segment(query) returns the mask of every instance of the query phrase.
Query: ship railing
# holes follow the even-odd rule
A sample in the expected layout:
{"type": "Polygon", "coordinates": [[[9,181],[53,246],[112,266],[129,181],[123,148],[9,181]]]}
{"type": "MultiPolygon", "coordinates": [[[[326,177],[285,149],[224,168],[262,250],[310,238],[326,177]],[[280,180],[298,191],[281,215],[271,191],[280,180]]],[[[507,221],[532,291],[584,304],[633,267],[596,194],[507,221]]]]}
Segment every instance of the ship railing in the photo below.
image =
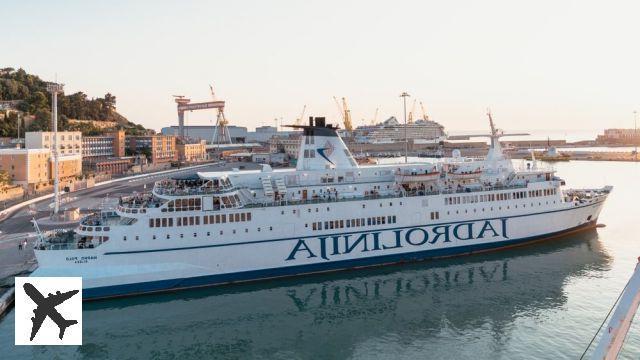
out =
{"type": "Polygon", "coordinates": [[[499,186],[468,188],[457,188],[437,190],[408,190],[400,189],[397,193],[389,194],[372,194],[360,196],[343,196],[336,198],[336,196],[320,197],[303,200],[279,200],[270,202],[258,203],[249,203],[242,206],[245,208],[255,208],[281,206],[317,204],[367,200],[385,199],[424,196],[429,196],[445,194],[476,193],[474,192],[505,190],[520,189],[528,187],[525,185],[510,185],[506,186],[499,186]]]}
{"type": "Polygon", "coordinates": [[[224,187],[216,188],[189,188],[165,187],[159,187],[155,186],[153,192],[159,195],[168,196],[180,196],[201,195],[222,194],[237,190],[237,188],[233,186],[224,187]]]}

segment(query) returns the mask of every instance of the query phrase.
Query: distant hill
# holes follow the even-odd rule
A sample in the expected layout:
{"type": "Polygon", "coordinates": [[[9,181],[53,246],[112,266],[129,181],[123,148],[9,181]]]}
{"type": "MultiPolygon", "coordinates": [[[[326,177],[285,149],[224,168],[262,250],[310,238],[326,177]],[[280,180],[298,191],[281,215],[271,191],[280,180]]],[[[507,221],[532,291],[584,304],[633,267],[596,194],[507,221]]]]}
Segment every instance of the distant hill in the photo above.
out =
{"type": "MultiPolygon", "coordinates": [[[[95,135],[104,131],[101,126],[94,126],[91,121],[69,122],[68,119],[76,119],[111,122],[115,122],[118,129],[123,129],[129,134],[137,134],[147,132],[143,126],[131,122],[116,111],[116,97],[108,92],[104,96],[90,99],[82,91],[71,94],[62,94],[58,96],[59,130],[71,130],[82,131],[84,135],[95,135]]],[[[46,83],[36,75],[28,74],[24,69],[2,68],[0,72],[0,104],[11,100],[10,107],[28,115],[32,115],[33,119],[24,130],[29,131],[50,130],[51,108],[51,98],[46,89],[46,83]]],[[[0,121],[0,136],[15,136],[17,129],[17,113],[7,111],[0,121]]]]}

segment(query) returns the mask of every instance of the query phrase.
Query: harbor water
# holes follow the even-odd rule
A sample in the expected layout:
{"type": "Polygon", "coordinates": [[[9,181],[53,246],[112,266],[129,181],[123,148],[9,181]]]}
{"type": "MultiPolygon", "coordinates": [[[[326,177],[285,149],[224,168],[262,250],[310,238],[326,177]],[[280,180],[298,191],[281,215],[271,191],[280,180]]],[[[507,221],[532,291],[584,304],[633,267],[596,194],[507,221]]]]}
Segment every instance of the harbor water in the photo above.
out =
{"type": "MultiPolygon", "coordinates": [[[[137,358],[178,359],[228,358],[233,359],[526,359],[578,359],[587,346],[631,274],[640,254],[640,212],[636,209],[640,203],[640,164],[617,162],[572,162],[553,164],[570,187],[597,187],[609,184],[615,187],[598,221],[607,227],[559,239],[502,251],[447,259],[286,279],[85,303],[83,313],[83,346],[14,346],[14,311],[0,320],[1,359],[133,359],[137,358]]],[[[640,359],[640,324],[635,321],[620,358],[640,359]]]]}

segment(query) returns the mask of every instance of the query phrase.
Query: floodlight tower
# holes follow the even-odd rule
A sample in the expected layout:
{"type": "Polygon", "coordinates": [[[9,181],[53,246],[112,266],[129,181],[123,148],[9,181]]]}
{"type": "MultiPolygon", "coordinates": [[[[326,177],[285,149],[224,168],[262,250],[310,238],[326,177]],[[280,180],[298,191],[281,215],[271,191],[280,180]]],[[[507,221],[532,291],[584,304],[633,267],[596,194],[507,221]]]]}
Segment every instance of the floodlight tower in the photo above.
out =
{"type": "Polygon", "coordinates": [[[54,209],[53,216],[57,215],[59,211],[60,205],[59,182],[58,140],[57,125],[58,116],[57,115],[57,94],[63,92],[63,84],[53,83],[47,83],[47,90],[52,94],[52,119],[53,141],[54,172],[54,209]]]}

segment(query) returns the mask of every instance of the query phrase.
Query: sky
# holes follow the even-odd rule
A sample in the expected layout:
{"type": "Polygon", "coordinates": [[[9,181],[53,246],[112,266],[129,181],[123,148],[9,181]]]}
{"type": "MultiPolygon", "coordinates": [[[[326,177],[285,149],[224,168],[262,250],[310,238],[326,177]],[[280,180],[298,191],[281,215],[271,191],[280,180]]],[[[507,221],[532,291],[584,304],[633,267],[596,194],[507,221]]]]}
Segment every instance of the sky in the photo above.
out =
{"type": "MultiPolygon", "coordinates": [[[[213,84],[218,99],[227,101],[225,112],[232,125],[250,127],[293,123],[307,104],[306,116],[326,116],[331,123],[341,121],[333,96],[347,98],[355,125],[370,123],[379,107],[378,121],[394,116],[403,119],[403,104],[399,93],[408,92],[407,111],[411,110],[414,99],[423,102],[430,117],[451,132],[486,129],[486,108],[490,108],[499,127],[509,130],[550,129],[568,131],[592,131],[615,127],[634,127],[634,110],[640,110],[640,1],[517,1],[511,0],[455,1],[279,1],[9,1],[2,4],[0,27],[0,67],[20,67],[47,80],[57,79],[65,84],[65,92],[83,91],[93,98],[110,92],[117,97],[117,110],[132,121],[156,130],[178,123],[173,95],[185,95],[195,101],[210,101],[209,84],[213,84]]],[[[213,111],[188,113],[187,125],[207,125],[216,119],[213,111]]]]}

